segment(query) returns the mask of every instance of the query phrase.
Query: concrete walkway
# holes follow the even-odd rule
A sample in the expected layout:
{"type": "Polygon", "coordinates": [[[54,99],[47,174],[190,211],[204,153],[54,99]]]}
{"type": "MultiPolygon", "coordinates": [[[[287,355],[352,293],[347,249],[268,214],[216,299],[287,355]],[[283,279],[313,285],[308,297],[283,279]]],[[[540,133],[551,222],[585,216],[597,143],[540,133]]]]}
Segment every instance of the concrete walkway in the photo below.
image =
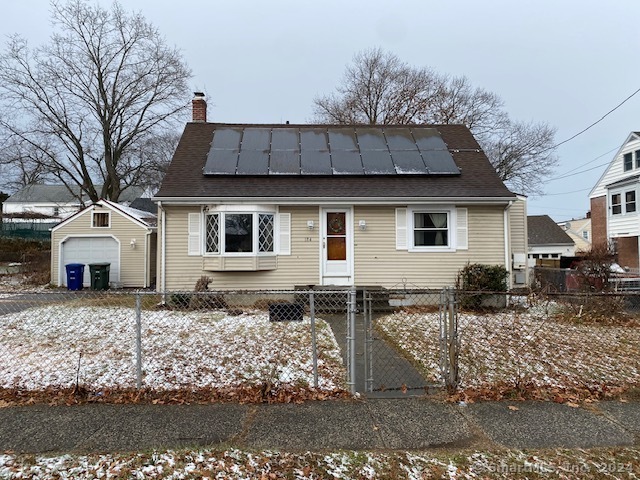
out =
{"type": "Polygon", "coordinates": [[[0,451],[13,451],[17,453],[58,453],[119,452],[158,449],[228,446],[253,449],[272,449],[290,451],[388,449],[408,450],[419,449],[476,449],[511,448],[516,449],[563,448],[581,448],[640,445],[640,402],[598,402],[587,409],[546,402],[489,402],[466,405],[448,404],[425,399],[408,398],[314,402],[299,404],[249,405],[227,404],[197,405],[123,405],[93,404],[67,407],[33,406],[0,408],[0,451]]]}

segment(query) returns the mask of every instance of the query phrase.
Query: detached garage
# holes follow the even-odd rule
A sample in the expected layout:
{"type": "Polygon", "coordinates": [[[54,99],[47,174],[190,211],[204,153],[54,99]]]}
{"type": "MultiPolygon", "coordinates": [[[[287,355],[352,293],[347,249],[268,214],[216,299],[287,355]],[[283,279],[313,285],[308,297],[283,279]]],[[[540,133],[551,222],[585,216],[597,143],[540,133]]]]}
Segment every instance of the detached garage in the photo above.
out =
{"type": "Polygon", "coordinates": [[[151,287],[155,282],[156,260],[156,214],[120,205],[106,200],[101,200],[62,222],[52,229],[52,252],[51,281],[53,285],[66,286],[67,282],[65,266],[69,264],[85,264],[83,283],[85,288],[90,286],[89,264],[102,263],[110,263],[109,280],[111,287],[151,287]]]}

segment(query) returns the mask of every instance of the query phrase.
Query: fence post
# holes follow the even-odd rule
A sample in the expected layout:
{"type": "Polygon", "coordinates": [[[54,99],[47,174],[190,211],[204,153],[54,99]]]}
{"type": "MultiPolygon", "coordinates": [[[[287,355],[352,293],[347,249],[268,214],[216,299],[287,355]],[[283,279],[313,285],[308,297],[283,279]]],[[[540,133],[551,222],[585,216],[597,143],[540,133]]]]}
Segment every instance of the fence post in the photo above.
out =
{"type": "Polygon", "coordinates": [[[309,296],[309,302],[311,325],[312,356],[313,366],[313,370],[314,386],[317,390],[319,384],[318,379],[318,355],[317,344],[316,329],[315,308],[315,304],[314,293],[310,291],[309,296]]]}
{"type": "Polygon", "coordinates": [[[364,364],[365,386],[365,392],[373,392],[373,337],[372,314],[372,295],[365,289],[363,289],[363,304],[365,324],[364,327],[365,355],[364,364]]]}
{"type": "Polygon", "coordinates": [[[348,293],[348,299],[347,303],[348,309],[348,333],[347,337],[348,347],[347,346],[348,354],[348,384],[353,395],[357,392],[356,383],[356,307],[356,288],[351,288],[348,293]]]}
{"type": "Polygon", "coordinates": [[[457,318],[456,295],[455,291],[445,287],[440,294],[440,355],[441,373],[445,383],[446,387],[450,390],[457,388],[458,380],[458,351],[457,318]]]}
{"type": "Polygon", "coordinates": [[[136,292],[136,388],[141,390],[142,386],[142,353],[141,314],[141,296],[140,292],[136,292]]]}

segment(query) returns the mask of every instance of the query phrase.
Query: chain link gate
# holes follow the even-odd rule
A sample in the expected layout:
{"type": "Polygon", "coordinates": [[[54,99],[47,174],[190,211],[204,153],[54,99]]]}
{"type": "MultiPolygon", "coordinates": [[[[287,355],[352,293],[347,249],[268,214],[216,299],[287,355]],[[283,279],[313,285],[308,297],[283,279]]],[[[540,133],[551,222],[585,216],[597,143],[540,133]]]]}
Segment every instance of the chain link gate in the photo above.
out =
{"type": "Polygon", "coordinates": [[[351,383],[357,391],[369,396],[398,397],[424,394],[435,388],[455,386],[457,382],[458,339],[457,332],[457,312],[455,290],[446,288],[440,292],[414,289],[408,290],[371,290],[363,289],[360,297],[353,291],[351,305],[355,304],[359,309],[349,316],[349,347],[351,362],[347,370],[355,372],[356,380],[351,383]],[[429,350],[411,354],[412,335],[428,335],[433,337],[429,350]],[[425,363],[417,356],[433,357],[429,371],[419,366],[425,363]],[[425,323],[431,323],[433,328],[420,328],[425,323]]]}

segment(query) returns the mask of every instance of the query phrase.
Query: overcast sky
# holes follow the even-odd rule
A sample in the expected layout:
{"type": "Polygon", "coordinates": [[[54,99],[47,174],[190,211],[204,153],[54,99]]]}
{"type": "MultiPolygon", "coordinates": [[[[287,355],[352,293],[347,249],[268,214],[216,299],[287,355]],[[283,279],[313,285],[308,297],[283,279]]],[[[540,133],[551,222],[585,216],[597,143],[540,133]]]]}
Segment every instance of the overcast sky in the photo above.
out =
{"type": "MultiPolygon", "coordinates": [[[[169,43],[180,48],[193,72],[192,88],[207,93],[209,121],[247,123],[306,123],[312,116],[313,97],[333,91],[355,52],[378,46],[414,66],[428,66],[442,73],[467,76],[473,84],[500,95],[510,116],[517,121],[545,121],[557,128],[557,144],[594,123],[640,87],[640,28],[640,0],[540,0],[388,1],[332,0],[314,1],[122,0],[125,9],[139,11],[163,33],[169,43]]],[[[548,214],[557,221],[582,217],[589,209],[588,193],[630,132],[640,129],[640,92],[594,127],[558,148],[560,165],[544,187],[545,195],[529,198],[529,215],[548,214]]],[[[32,47],[44,43],[51,33],[49,0],[25,0],[21,2],[3,2],[0,31],[3,36],[17,32],[28,39],[32,47]]],[[[99,0],[101,5],[109,8],[111,1],[99,0]]]]}

